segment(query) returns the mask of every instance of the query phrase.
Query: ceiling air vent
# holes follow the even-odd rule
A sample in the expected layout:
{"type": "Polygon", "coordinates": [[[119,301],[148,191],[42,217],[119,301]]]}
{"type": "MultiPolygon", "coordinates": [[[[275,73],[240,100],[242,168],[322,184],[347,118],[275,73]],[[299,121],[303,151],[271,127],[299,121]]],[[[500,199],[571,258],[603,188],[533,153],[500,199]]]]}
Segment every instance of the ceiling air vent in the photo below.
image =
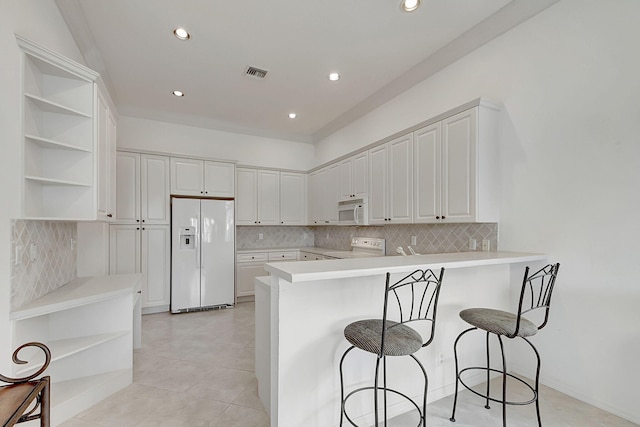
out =
{"type": "Polygon", "coordinates": [[[249,66],[246,70],[245,76],[246,74],[246,76],[261,80],[265,78],[268,72],[268,70],[266,70],[251,66],[249,66]]]}

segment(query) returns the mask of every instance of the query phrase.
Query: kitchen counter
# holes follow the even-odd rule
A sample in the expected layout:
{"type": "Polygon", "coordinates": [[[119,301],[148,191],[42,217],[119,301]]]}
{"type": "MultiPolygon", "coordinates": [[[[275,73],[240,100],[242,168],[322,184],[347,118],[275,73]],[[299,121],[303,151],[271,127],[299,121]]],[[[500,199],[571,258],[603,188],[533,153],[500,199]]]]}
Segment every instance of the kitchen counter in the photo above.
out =
{"type": "MultiPolygon", "coordinates": [[[[438,323],[433,343],[416,353],[430,376],[428,401],[432,402],[453,393],[454,382],[453,341],[466,324],[457,315],[462,309],[474,306],[513,310],[525,265],[535,268],[546,264],[546,257],[541,254],[505,252],[465,252],[463,253],[328,260],[309,262],[289,262],[267,263],[265,268],[272,276],[256,279],[256,373],[260,398],[271,415],[271,425],[321,427],[339,425],[340,407],[340,378],[338,368],[340,358],[349,345],[343,335],[343,328],[354,320],[381,317],[386,272],[391,272],[393,281],[417,269],[445,270],[438,311],[438,323]]],[[[371,355],[353,352],[346,370],[347,387],[353,389],[371,381],[374,365],[371,355]]],[[[394,379],[411,397],[421,399],[421,385],[415,381],[414,365],[401,365],[399,370],[394,363],[394,379]]],[[[459,352],[471,366],[481,366],[485,357],[482,337],[459,352]]],[[[355,400],[350,411],[359,425],[373,425],[371,409],[355,400]]],[[[410,410],[399,402],[388,405],[390,418],[410,410]]],[[[480,375],[467,380],[471,386],[485,380],[480,375]]],[[[505,342],[505,350],[509,358],[510,342],[505,342]]]]}
{"type": "Polygon", "coordinates": [[[294,251],[307,252],[315,254],[337,258],[346,258],[352,256],[352,251],[344,251],[340,250],[316,247],[280,247],[276,248],[244,249],[238,249],[236,253],[240,254],[263,253],[269,253],[287,251],[294,251]]]}

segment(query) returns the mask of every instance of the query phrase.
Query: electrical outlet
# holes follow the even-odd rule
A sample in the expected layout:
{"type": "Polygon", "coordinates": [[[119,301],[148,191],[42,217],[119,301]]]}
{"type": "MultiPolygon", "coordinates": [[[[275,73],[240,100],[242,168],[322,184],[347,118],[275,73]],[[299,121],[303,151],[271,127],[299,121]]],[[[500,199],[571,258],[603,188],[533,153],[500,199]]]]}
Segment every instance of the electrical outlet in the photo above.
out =
{"type": "Polygon", "coordinates": [[[417,245],[417,236],[411,236],[411,243],[409,243],[413,246],[417,245]]]}
{"type": "Polygon", "coordinates": [[[439,365],[443,365],[445,361],[445,359],[444,354],[440,353],[438,357],[438,363],[439,365]]]}
{"type": "Polygon", "coordinates": [[[490,251],[490,240],[486,239],[483,239],[482,242],[482,251],[490,251]]]}
{"type": "Polygon", "coordinates": [[[263,240],[264,236],[263,233],[258,233],[258,238],[259,240],[263,240]]]}
{"type": "Polygon", "coordinates": [[[37,244],[35,243],[30,243],[29,248],[29,253],[31,263],[36,261],[38,257],[38,253],[37,244]]]}
{"type": "Polygon", "coordinates": [[[472,238],[470,238],[469,241],[469,250],[474,251],[477,249],[477,240],[472,238]]]}

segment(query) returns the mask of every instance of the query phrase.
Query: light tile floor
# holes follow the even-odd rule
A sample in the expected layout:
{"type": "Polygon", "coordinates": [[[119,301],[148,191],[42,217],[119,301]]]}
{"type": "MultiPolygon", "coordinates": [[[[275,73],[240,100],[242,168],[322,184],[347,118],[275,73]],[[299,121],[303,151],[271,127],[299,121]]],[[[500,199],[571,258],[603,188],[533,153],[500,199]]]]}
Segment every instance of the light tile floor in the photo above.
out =
{"type": "MultiPolygon", "coordinates": [[[[143,347],[134,353],[134,383],[126,388],[64,423],[62,427],[126,427],[130,426],[215,427],[269,427],[269,419],[257,395],[257,381],[254,374],[254,303],[240,303],[235,309],[216,310],[173,315],[166,313],[143,316],[143,347]]],[[[548,388],[541,390],[543,425],[547,427],[605,427],[631,427],[636,425],[548,388]]],[[[493,427],[501,425],[501,412],[499,406],[494,404],[491,410],[484,409],[482,400],[467,391],[460,393],[455,425],[449,421],[452,397],[442,399],[429,405],[427,423],[429,427],[493,427]]],[[[508,407],[508,425],[519,427],[536,426],[534,406],[508,407]]],[[[390,426],[416,426],[407,416],[394,419],[390,426]]]]}

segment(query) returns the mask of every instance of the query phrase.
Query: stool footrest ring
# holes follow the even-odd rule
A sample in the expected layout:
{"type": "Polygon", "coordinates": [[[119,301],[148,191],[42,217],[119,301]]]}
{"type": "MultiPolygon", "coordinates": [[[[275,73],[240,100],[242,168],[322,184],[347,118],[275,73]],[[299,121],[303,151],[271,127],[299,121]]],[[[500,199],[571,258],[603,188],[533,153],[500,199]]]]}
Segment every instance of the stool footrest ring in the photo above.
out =
{"type": "MultiPolygon", "coordinates": [[[[498,373],[502,376],[504,374],[502,370],[492,368],[480,367],[468,367],[459,371],[457,378],[460,382],[466,389],[479,396],[497,403],[503,403],[502,399],[493,398],[477,391],[468,386],[461,377],[464,372],[474,370],[480,370],[486,372],[487,370],[498,373]]],[[[530,400],[524,401],[505,401],[504,404],[515,405],[527,405],[532,403],[537,400],[537,393],[533,387],[525,381],[509,373],[506,373],[506,376],[516,380],[527,387],[531,392],[533,396],[530,400]]]]}
{"type": "MultiPolygon", "coordinates": [[[[362,391],[375,390],[375,387],[371,386],[366,387],[362,387],[354,390],[347,394],[342,403],[342,410],[348,422],[353,426],[358,427],[358,426],[349,416],[346,410],[346,404],[349,398],[354,395],[362,391]]],[[[390,392],[400,396],[411,403],[416,409],[420,415],[417,427],[420,427],[422,424],[422,412],[419,406],[408,396],[396,390],[379,386],[378,389],[377,387],[378,392],[390,392]]]]}

